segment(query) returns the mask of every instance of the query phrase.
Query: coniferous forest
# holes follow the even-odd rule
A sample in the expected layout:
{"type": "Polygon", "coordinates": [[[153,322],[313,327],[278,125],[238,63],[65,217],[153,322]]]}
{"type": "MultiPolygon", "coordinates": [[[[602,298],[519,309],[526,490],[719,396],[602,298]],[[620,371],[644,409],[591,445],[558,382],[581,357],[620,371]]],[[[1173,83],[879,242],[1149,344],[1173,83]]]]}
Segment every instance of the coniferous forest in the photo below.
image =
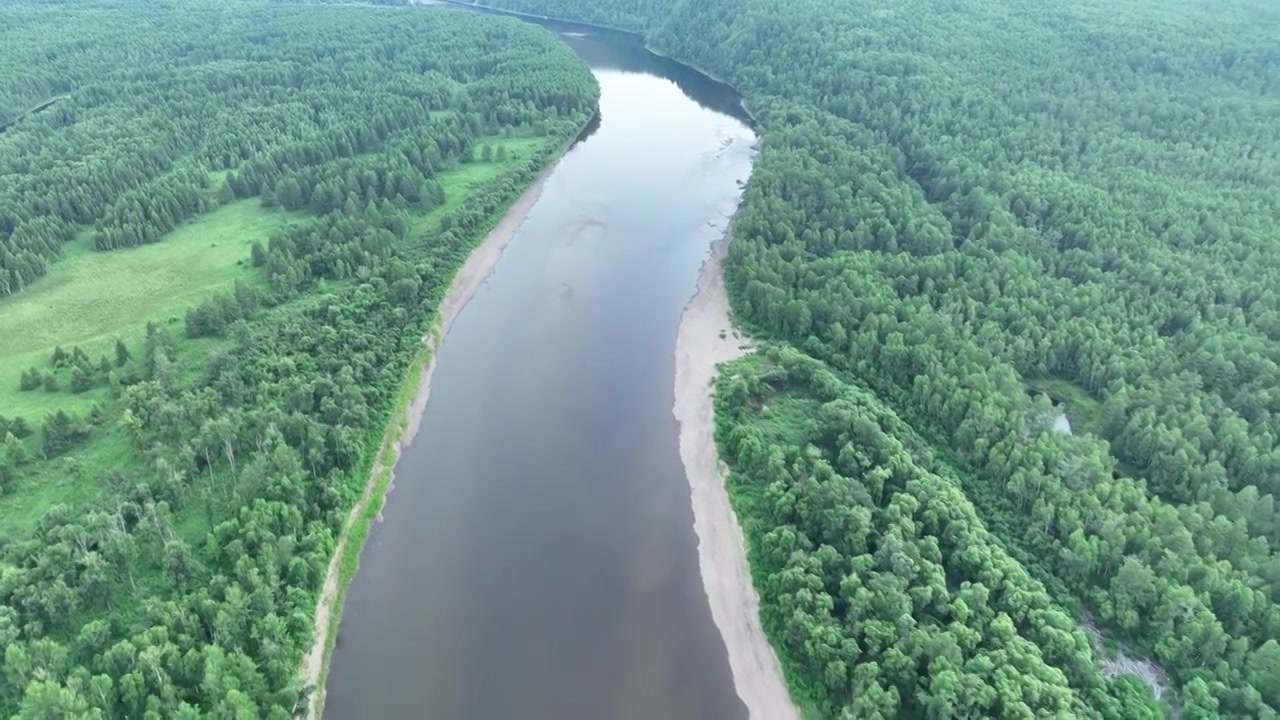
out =
{"type": "Polygon", "coordinates": [[[748,533],[764,622],[800,702],[821,717],[1276,717],[1280,704],[1280,165],[1280,7],[1260,0],[1079,2],[952,0],[501,0],[500,6],[641,31],[658,50],[695,65],[740,88],[763,127],[764,146],[738,215],[725,271],[736,319],[763,347],[723,372],[718,399],[721,454],[731,467],[730,490],[748,533]],[[1122,661],[1122,655],[1148,668],[1149,688],[1122,661]]]}
{"type": "MultiPolygon", "coordinates": [[[[64,269],[109,262],[119,252],[146,259],[197,222],[203,231],[246,218],[271,231],[243,242],[243,255],[225,269],[235,277],[176,317],[125,317],[121,335],[48,348],[0,398],[0,716],[22,718],[291,718],[302,710],[310,688],[300,687],[299,666],[311,643],[317,595],[341,525],[365,484],[396,404],[453,273],[505,208],[576,135],[594,111],[598,89],[586,67],[548,32],[522,23],[457,11],[239,3],[17,3],[0,9],[0,296],[0,317],[37,292],[65,293],[64,269]],[[41,408],[39,414],[15,415],[4,406],[41,408]]],[[[100,278],[123,297],[147,277],[100,278]]],[[[29,333],[45,337],[62,327],[32,322],[29,333]]],[[[180,256],[164,272],[186,272],[180,256]]]]}

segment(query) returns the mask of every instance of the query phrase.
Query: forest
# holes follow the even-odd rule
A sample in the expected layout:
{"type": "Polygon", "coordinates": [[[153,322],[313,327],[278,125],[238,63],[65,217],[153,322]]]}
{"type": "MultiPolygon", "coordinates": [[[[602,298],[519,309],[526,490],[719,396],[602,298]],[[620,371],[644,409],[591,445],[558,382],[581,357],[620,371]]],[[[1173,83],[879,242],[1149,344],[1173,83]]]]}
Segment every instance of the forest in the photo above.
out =
{"type": "Polygon", "coordinates": [[[763,127],[765,147],[746,190],[725,270],[736,319],[765,349],[721,377],[718,420],[722,454],[733,470],[729,488],[749,538],[764,622],[801,704],[820,717],[1276,717],[1280,701],[1280,223],[1280,6],[1260,0],[983,1],[975,0],[494,0],[499,6],[643,32],[655,48],[737,86],[763,127]],[[1119,669],[1119,654],[1146,660],[1153,690],[1119,669]]]}
{"type": "Polygon", "coordinates": [[[0,14],[0,322],[25,317],[0,354],[13,379],[0,398],[0,718],[292,718],[313,692],[298,677],[302,656],[310,647],[318,592],[343,521],[368,480],[374,458],[454,271],[516,196],[572,141],[594,112],[599,91],[586,66],[548,32],[516,21],[445,9],[176,2],[8,3],[0,14]],[[71,303],[103,290],[110,328],[73,322],[29,298],[71,303]],[[194,282],[206,273],[219,282],[175,289],[151,274],[194,282]],[[187,268],[193,257],[218,258],[219,268],[187,268]],[[94,267],[112,267],[114,277],[96,277],[94,267]]]}

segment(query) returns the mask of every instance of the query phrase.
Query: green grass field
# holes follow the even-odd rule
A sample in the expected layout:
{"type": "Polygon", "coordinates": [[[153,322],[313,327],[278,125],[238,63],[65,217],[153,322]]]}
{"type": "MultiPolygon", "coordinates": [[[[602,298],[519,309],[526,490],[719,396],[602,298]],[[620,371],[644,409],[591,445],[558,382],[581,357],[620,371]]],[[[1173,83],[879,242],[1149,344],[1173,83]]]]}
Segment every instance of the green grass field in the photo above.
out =
{"type": "Polygon", "coordinates": [[[431,211],[413,218],[411,225],[411,237],[416,234],[435,225],[444,215],[454,211],[464,200],[468,191],[514,168],[525,164],[536,151],[544,145],[546,139],[538,137],[517,137],[508,139],[492,138],[481,140],[495,147],[505,146],[509,157],[504,163],[493,162],[489,163],[477,162],[464,165],[440,174],[438,179],[445,191],[445,204],[431,211]]]}
{"type": "MultiPolygon", "coordinates": [[[[238,278],[264,282],[249,265],[250,247],[290,221],[307,215],[262,206],[257,198],[233,202],[179,227],[156,244],[102,253],[91,249],[87,232],[68,246],[46,276],[19,295],[0,300],[0,416],[24,416],[35,430],[49,413],[61,409],[84,416],[95,403],[111,404],[110,390],[101,384],[79,395],[66,389],[66,371],[58,373],[64,387],[56,392],[18,390],[21,374],[29,367],[48,369],[53,348],[79,346],[95,359],[100,355],[113,356],[115,339],[120,337],[138,356],[147,321],[170,324],[180,352],[174,359],[183,375],[196,372],[219,339],[187,340],[183,335],[184,312],[214,294],[231,289],[238,278]]],[[[89,441],[70,455],[51,461],[38,460],[23,467],[16,484],[0,500],[0,537],[27,536],[47,508],[59,502],[75,506],[95,499],[101,492],[100,479],[111,468],[127,468],[138,462],[122,430],[116,427],[96,428],[89,441]]],[[[540,137],[491,138],[482,141],[507,148],[505,162],[474,162],[441,173],[438,178],[445,191],[446,204],[429,212],[410,216],[410,241],[438,224],[440,219],[457,208],[471,189],[524,164],[546,141],[540,137]]],[[[178,523],[195,537],[204,531],[203,517],[178,517],[178,523]]],[[[39,458],[39,430],[23,443],[32,456],[39,458]]]]}
{"type": "MultiPolygon", "coordinates": [[[[69,455],[50,461],[40,461],[22,475],[17,485],[0,500],[5,510],[0,516],[0,537],[20,538],[28,536],[48,508],[59,503],[75,505],[91,502],[98,497],[102,489],[101,478],[110,469],[128,467],[133,460],[131,450],[123,430],[115,427],[94,430],[93,439],[69,455]]],[[[38,440],[35,436],[27,441],[28,447],[39,448],[38,440]]]]}
{"type": "Polygon", "coordinates": [[[20,374],[30,366],[46,367],[54,347],[81,345],[91,356],[111,351],[117,336],[132,344],[137,343],[148,321],[181,320],[186,310],[213,294],[230,289],[236,278],[249,278],[249,245],[287,222],[291,214],[278,209],[263,209],[255,198],[229,204],[176,229],[157,244],[101,253],[90,248],[87,233],[67,247],[64,257],[52,266],[50,273],[25,292],[0,302],[0,407],[4,415],[22,415],[34,419],[55,407],[83,412],[103,389],[79,395],[70,393],[18,392],[20,374]]]}
{"type": "MultiPolygon", "coordinates": [[[[29,367],[46,367],[54,347],[79,345],[92,356],[110,352],[117,337],[136,343],[148,321],[180,323],[186,311],[213,294],[230,289],[236,278],[252,278],[247,264],[251,242],[265,238],[298,214],[262,207],[256,198],[229,204],[180,227],[155,244],[101,253],[90,248],[88,232],[67,247],[64,257],[53,266],[50,273],[25,292],[0,301],[0,414],[38,418],[54,407],[83,412],[105,392],[100,389],[79,395],[68,393],[18,392],[19,376],[29,367]]],[[[508,159],[505,163],[471,163],[441,174],[440,180],[447,194],[444,206],[411,219],[414,234],[428,227],[459,206],[469,190],[526,161],[543,144],[543,138],[521,137],[486,142],[507,147],[508,159]]]]}

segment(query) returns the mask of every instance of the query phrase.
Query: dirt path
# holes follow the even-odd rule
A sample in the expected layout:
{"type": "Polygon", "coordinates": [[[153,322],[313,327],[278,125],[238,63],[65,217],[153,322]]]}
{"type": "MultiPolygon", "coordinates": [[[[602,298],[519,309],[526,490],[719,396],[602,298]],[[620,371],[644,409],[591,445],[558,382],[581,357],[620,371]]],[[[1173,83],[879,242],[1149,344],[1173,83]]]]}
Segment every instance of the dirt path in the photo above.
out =
{"type": "Polygon", "coordinates": [[[341,567],[347,552],[360,552],[361,548],[348,546],[352,529],[373,501],[385,502],[385,495],[394,483],[394,474],[379,498],[377,477],[387,469],[387,461],[398,457],[416,434],[429,397],[431,381],[436,367],[436,350],[463,308],[491,274],[507,245],[514,238],[543,191],[546,181],[558,163],[549,166],[512,205],[501,221],[472,252],[457,273],[439,309],[439,322],[422,340],[429,350],[430,360],[421,368],[418,387],[410,404],[393,415],[382,446],[361,497],[347,516],[337,542],[337,547],[329,565],[314,619],[314,642],[301,667],[302,684],[316,688],[304,716],[310,720],[317,720],[323,713],[326,651],[331,643],[330,632],[337,627],[332,623],[340,596],[341,567]],[[407,419],[407,424],[403,433],[396,435],[395,428],[407,419]]]}
{"type": "Polygon", "coordinates": [[[725,641],[736,690],[754,720],[798,720],[799,713],[789,695],[781,668],[759,622],[759,602],[747,561],[745,540],[724,485],[724,476],[714,440],[713,383],[717,375],[717,366],[746,353],[750,342],[738,334],[731,325],[721,263],[729,241],[728,233],[714,246],[699,275],[697,293],[684,310],[676,344],[675,400],[673,412],[680,426],[679,448],[691,489],[695,531],[699,539],[699,565],[713,617],[725,641]]]}

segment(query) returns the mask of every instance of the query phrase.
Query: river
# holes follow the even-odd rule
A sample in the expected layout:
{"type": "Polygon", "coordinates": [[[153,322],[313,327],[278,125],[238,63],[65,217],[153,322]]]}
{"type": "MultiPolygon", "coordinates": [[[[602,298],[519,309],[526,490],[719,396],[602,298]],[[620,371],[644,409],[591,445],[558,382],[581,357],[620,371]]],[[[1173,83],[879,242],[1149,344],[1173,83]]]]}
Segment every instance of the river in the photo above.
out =
{"type": "Polygon", "coordinates": [[[487,281],[458,317],[437,353],[438,364],[419,432],[398,461],[394,488],[362,554],[360,569],[349,591],[327,682],[325,717],[451,720],[722,719],[745,718],[700,577],[689,491],[679,453],[673,406],[674,346],[682,308],[693,294],[700,265],[727,226],[751,169],[756,138],[733,91],[675,62],[654,56],[629,37],[552,24],[592,69],[601,86],[600,117],[548,176],[544,190],[487,281]]]}

